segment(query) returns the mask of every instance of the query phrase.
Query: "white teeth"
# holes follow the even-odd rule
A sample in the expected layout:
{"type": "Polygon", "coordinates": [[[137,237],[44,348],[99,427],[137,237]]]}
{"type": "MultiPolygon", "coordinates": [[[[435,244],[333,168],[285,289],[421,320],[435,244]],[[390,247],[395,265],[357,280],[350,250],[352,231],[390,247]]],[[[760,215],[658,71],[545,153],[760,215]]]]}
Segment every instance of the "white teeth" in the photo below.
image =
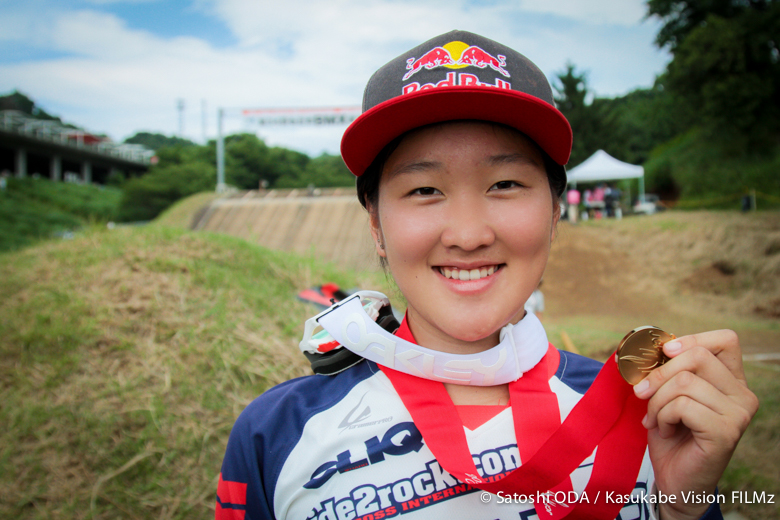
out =
{"type": "Polygon", "coordinates": [[[444,275],[446,278],[451,279],[464,281],[477,280],[491,275],[499,269],[495,266],[488,267],[484,267],[477,269],[466,270],[462,269],[442,267],[439,268],[440,273],[444,275]]]}

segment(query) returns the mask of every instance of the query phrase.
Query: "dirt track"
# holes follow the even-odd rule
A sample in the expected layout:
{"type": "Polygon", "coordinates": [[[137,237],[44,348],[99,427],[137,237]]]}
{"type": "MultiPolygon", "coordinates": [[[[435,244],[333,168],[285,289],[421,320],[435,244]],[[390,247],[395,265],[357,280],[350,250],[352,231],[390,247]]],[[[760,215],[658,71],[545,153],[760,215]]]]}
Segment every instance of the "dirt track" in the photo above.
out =
{"type": "Polygon", "coordinates": [[[721,328],[732,328],[738,332],[746,353],[780,351],[780,254],[780,219],[777,213],[751,215],[698,212],[694,213],[675,213],[574,226],[560,223],[543,284],[551,320],[575,316],[607,319],[607,323],[624,324],[620,330],[646,324],[656,324],[679,335],[721,328]]]}

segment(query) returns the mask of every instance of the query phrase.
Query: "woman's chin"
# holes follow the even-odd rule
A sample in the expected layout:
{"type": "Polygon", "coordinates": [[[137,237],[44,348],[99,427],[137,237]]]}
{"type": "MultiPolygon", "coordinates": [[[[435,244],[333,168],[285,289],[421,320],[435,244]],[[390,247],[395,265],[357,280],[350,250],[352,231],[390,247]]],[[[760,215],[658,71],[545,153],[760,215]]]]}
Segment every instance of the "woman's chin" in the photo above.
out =
{"type": "Polygon", "coordinates": [[[498,343],[498,335],[502,326],[500,323],[487,323],[479,325],[475,325],[473,320],[465,319],[456,323],[452,323],[444,326],[442,330],[447,336],[460,343],[482,343],[490,340],[492,346],[498,343]]]}

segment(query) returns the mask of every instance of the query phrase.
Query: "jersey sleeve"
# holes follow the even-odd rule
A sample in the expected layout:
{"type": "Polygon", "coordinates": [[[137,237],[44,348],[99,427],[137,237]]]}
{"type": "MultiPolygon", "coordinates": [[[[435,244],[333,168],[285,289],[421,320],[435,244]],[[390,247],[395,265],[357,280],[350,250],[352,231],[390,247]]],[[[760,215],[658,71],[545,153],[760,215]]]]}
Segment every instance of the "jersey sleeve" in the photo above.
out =
{"type": "Polygon", "coordinates": [[[217,492],[215,520],[261,520],[274,519],[272,499],[267,493],[263,477],[260,471],[261,455],[257,449],[257,440],[262,444],[262,439],[256,439],[252,432],[250,416],[245,411],[239,418],[231,431],[219,478],[217,492]]]}
{"type": "Polygon", "coordinates": [[[334,376],[308,376],[288,381],[268,390],[252,402],[239,416],[230,434],[218,484],[216,503],[216,520],[258,520],[275,519],[275,498],[279,476],[285,465],[296,463],[287,459],[300,439],[305,425],[310,418],[328,409],[344,397],[354,385],[371,376],[376,370],[368,363],[364,362],[334,376]]]}

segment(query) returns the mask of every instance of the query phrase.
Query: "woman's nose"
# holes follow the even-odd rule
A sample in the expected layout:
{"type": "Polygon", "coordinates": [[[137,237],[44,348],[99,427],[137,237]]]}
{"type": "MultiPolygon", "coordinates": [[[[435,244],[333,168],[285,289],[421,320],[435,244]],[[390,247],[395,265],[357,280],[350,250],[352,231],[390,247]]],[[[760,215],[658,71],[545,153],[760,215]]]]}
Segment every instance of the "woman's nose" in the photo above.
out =
{"type": "Polygon", "coordinates": [[[495,233],[486,213],[479,203],[467,201],[459,201],[451,203],[441,235],[441,243],[448,248],[457,248],[467,251],[472,251],[492,244],[495,240],[495,233]]]}

